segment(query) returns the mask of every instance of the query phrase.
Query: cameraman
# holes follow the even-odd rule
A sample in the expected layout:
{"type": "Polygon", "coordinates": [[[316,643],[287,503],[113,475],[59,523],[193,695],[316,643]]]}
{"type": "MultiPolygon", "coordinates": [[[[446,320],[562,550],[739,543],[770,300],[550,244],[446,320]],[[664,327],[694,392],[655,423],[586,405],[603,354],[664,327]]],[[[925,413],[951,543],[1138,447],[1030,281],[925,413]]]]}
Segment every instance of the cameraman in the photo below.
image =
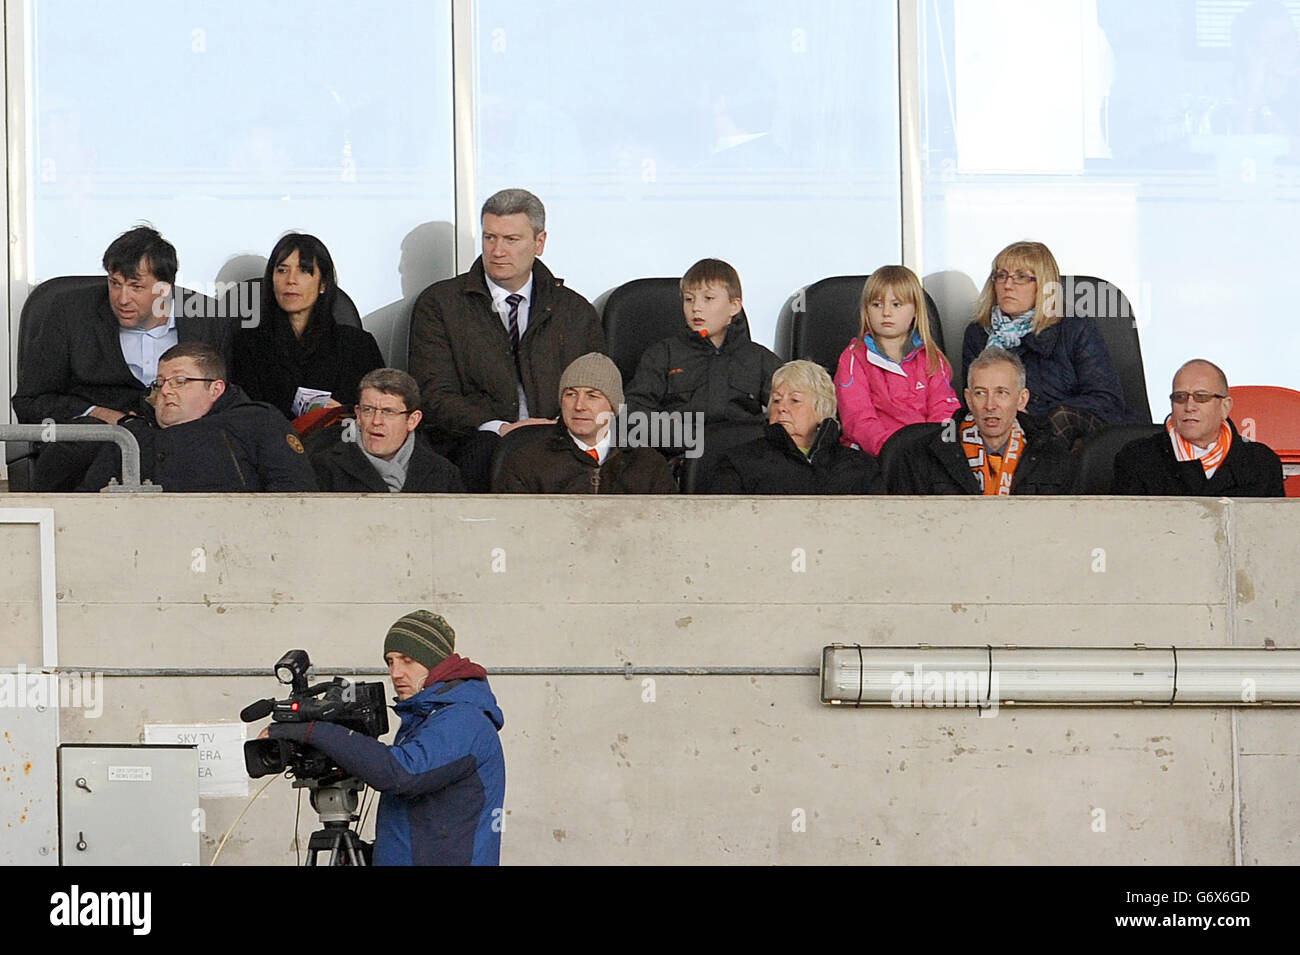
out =
{"type": "Polygon", "coordinates": [[[332,723],[272,723],[263,734],[307,743],[327,754],[343,768],[383,794],[379,803],[374,850],[374,865],[498,865],[505,781],[503,752],[497,735],[504,721],[482,667],[453,653],[455,632],[443,617],[426,610],[416,610],[394,622],[384,642],[384,656],[398,699],[394,709],[402,721],[391,747],[332,723]]]}

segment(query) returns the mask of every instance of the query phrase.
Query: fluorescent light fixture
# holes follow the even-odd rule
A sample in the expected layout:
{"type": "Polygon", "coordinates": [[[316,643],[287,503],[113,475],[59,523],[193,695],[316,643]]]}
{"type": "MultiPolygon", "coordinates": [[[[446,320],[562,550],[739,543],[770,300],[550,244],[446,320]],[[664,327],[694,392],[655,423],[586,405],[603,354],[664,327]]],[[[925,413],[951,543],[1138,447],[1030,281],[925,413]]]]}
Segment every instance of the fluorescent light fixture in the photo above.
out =
{"type": "Polygon", "coordinates": [[[1300,649],[1213,648],[960,647],[882,647],[837,644],[823,648],[821,672],[821,703],[905,707],[974,707],[991,710],[1003,705],[1090,706],[1099,705],[1210,705],[1225,706],[1300,705],[1300,649]]]}

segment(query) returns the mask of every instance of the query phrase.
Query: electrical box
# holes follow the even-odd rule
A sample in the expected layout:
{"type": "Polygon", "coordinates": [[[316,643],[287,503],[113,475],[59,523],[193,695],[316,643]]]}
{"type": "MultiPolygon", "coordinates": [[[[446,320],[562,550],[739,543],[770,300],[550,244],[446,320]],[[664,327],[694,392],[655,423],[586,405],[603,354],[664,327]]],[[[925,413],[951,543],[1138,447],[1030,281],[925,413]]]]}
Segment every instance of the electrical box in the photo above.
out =
{"type": "Polygon", "coordinates": [[[64,744],[59,749],[60,862],[66,866],[103,865],[195,865],[199,863],[201,819],[198,790],[198,752],[195,746],[64,744]]]}
{"type": "MultiPolygon", "coordinates": [[[[0,866],[56,865],[58,861],[58,824],[56,754],[58,742],[58,708],[25,696],[26,705],[0,708],[0,811],[0,866]]],[[[14,673],[0,673],[0,681],[19,679],[14,673]]],[[[17,687],[12,681],[8,687],[0,688],[0,693],[17,687]]],[[[29,672],[21,677],[25,681],[32,676],[29,672]]],[[[22,693],[28,692],[24,681],[22,693]]]]}

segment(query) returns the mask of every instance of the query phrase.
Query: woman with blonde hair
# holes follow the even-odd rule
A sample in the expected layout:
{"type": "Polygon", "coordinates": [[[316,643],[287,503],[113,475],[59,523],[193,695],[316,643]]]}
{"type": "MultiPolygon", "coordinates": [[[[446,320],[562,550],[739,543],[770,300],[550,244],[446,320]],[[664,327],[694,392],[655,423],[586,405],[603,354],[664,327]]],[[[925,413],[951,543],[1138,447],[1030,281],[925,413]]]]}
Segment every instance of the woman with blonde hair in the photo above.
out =
{"type": "Polygon", "coordinates": [[[842,353],[834,379],[844,443],[853,443],[871,455],[878,455],[887,438],[905,425],[923,422],[941,422],[950,418],[959,406],[951,384],[951,368],[932,338],[924,291],[915,274],[902,265],[879,267],[866,281],[860,304],[860,333],[842,353]]]}
{"type": "Polygon", "coordinates": [[[971,362],[988,347],[1000,347],[1016,355],[1025,366],[1029,400],[1027,414],[1046,419],[1056,440],[1068,447],[1092,431],[1128,419],[1119,377],[1095,319],[1067,316],[1059,268],[1050,250],[1040,242],[1020,241],[1006,247],[996,255],[963,342],[963,383],[971,362]]]}
{"type": "Polygon", "coordinates": [[[706,490],[712,493],[755,495],[793,495],[872,494],[885,492],[875,458],[841,443],[839,423],[836,418],[836,390],[826,370],[813,361],[797,360],[781,365],[772,376],[767,428],[760,438],[721,453],[706,490]]]}

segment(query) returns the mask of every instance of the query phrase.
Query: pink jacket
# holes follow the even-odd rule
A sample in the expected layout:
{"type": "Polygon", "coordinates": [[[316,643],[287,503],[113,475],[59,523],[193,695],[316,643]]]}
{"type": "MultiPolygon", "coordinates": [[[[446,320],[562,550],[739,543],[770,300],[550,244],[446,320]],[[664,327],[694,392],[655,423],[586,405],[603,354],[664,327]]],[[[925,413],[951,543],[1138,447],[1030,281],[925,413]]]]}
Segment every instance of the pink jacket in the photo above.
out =
{"type": "Polygon", "coordinates": [[[855,339],[841,355],[835,377],[837,400],[842,430],[842,443],[855,444],[872,455],[878,455],[885,441],[896,431],[906,425],[922,422],[941,422],[950,419],[960,405],[951,385],[951,369],[942,354],[935,374],[928,376],[926,355],[923,348],[916,348],[898,364],[869,349],[861,339],[855,339]]]}

